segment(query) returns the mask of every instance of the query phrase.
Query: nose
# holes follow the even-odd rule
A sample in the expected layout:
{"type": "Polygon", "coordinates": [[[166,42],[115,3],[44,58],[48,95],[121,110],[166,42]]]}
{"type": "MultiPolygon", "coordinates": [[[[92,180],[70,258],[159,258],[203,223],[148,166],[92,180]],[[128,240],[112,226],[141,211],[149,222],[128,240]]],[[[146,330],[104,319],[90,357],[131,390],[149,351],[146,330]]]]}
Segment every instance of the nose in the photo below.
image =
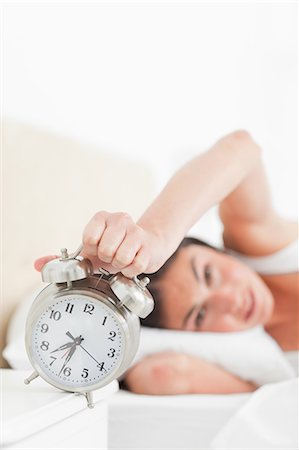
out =
{"type": "Polygon", "coordinates": [[[243,301],[241,291],[238,287],[233,287],[223,287],[214,292],[210,294],[209,303],[214,310],[221,314],[230,314],[236,316],[240,316],[242,312],[243,306],[243,301]]]}

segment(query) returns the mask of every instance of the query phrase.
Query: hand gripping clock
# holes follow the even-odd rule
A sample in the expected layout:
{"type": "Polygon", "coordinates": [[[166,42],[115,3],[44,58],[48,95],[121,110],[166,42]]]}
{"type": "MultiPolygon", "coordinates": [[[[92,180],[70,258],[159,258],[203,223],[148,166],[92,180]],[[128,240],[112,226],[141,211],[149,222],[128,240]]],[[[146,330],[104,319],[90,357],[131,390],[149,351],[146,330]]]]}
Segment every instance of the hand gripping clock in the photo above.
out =
{"type": "Polygon", "coordinates": [[[31,363],[35,370],[25,381],[26,385],[39,376],[55,387],[66,391],[83,393],[87,399],[88,406],[93,407],[91,391],[102,387],[123,374],[131,363],[138,349],[140,332],[139,317],[144,318],[153,311],[154,304],[153,299],[146,286],[149,282],[147,276],[140,281],[136,276],[132,279],[127,278],[120,273],[113,275],[103,269],[99,269],[98,273],[94,273],[91,261],[78,255],[83,250],[81,245],[76,252],[69,256],[66,249],[61,249],[61,257],[47,263],[42,270],[42,280],[49,284],[38,294],[29,311],[26,324],[26,350],[31,363]]]}

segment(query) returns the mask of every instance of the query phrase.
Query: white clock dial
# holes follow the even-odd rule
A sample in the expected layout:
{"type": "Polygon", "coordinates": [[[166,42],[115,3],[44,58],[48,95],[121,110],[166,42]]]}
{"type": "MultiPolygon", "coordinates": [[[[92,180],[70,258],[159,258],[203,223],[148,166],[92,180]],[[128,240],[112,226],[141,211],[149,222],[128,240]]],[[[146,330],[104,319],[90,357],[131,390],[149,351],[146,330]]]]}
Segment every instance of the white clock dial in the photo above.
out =
{"type": "Polygon", "coordinates": [[[93,385],[99,383],[116,371],[122,361],[125,348],[125,339],[121,324],[113,310],[101,302],[84,295],[71,294],[57,298],[38,318],[33,328],[31,345],[34,358],[44,373],[51,379],[57,383],[76,388],[93,385]]]}

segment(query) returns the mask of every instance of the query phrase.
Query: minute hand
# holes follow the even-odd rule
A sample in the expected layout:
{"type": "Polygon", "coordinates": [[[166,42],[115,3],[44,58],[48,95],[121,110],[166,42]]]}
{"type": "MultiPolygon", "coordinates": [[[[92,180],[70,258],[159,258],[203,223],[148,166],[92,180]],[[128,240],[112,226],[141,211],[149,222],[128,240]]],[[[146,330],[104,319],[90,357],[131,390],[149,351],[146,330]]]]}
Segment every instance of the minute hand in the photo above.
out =
{"type": "MultiPolygon", "coordinates": [[[[86,350],[82,345],[78,345],[95,361],[99,366],[101,364],[86,350]]],[[[106,371],[104,368],[103,370],[106,372],[106,371]]]]}

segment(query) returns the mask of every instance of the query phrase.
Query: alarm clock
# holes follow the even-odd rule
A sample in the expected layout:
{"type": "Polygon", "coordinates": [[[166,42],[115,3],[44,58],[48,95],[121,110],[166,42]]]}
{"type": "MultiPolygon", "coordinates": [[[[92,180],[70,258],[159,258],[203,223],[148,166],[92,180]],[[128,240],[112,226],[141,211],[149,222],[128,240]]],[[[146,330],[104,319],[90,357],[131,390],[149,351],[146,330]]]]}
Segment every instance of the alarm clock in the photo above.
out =
{"type": "Polygon", "coordinates": [[[34,371],[25,381],[26,385],[39,376],[56,388],[66,391],[85,394],[89,408],[93,406],[92,391],[100,388],[118,378],[128,369],[138,349],[140,334],[140,318],[144,318],[151,313],[154,307],[153,299],[146,287],[150,280],[146,277],[129,279],[120,273],[112,274],[101,268],[94,272],[91,261],[79,255],[82,250],[82,244],[70,257],[66,248],[62,249],[60,257],[45,264],[41,273],[43,282],[49,283],[36,297],[29,311],[26,323],[26,335],[25,340],[26,350],[34,371]]]}

